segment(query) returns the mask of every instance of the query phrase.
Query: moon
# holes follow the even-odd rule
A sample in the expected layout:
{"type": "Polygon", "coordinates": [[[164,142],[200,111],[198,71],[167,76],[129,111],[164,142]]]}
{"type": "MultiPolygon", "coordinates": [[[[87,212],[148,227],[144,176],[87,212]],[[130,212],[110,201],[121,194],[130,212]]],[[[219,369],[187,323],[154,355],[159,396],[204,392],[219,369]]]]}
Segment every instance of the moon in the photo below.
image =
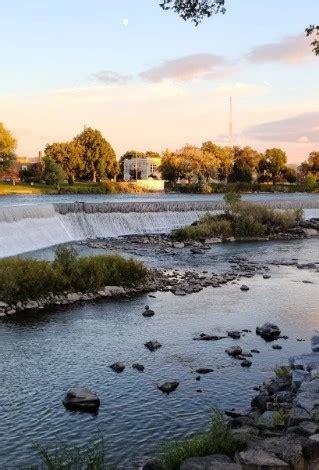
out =
{"type": "Polygon", "coordinates": [[[127,27],[129,23],[129,20],[127,18],[123,18],[122,22],[123,26],[127,27]]]}

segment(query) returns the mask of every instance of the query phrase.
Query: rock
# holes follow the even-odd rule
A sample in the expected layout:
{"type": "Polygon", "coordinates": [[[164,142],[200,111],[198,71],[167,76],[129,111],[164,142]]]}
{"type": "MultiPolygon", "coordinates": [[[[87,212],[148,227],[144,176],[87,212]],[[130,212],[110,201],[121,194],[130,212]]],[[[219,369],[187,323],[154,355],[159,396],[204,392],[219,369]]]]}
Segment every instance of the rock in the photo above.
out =
{"type": "Polygon", "coordinates": [[[315,442],[318,442],[319,444],[319,434],[315,434],[311,436],[310,435],[310,439],[315,442]]]}
{"type": "Polygon", "coordinates": [[[312,410],[314,410],[319,407],[319,394],[315,393],[305,392],[299,392],[293,402],[295,406],[303,409],[311,413],[312,410]]]}
{"type": "Polygon", "coordinates": [[[71,387],[67,392],[63,400],[63,404],[67,409],[74,410],[86,411],[91,412],[96,412],[100,405],[100,400],[95,392],[93,392],[86,388],[76,387],[71,387]]]}
{"type": "Polygon", "coordinates": [[[310,381],[311,377],[310,373],[306,371],[297,369],[298,370],[293,370],[292,377],[292,388],[296,389],[300,387],[301,384],[305,381],[310,381]]]}
{"type": "Polygon", "coordinates": [[[231,409],[226,409],[224,414],[232,418],[238,418],[247,417],[248,413],[247,411],[239,409],[233,409],[235,408],[231,409]]]}
{"type": "Polygon", "coordinates": [[[182,242],[174,242],[173,245],[174,248],[178,248],[178,249],[186,247],[184,246],[186,245],[182,242]]]}
{"type": "Polygon", "coordinates": [[[150,351],[154,351],[162,347],[162,345],[156,340],[150,340],[144,344],[146,348],[150,350],[150,351]]]}
{"type": "Polygon", "coordinates": [[[235,463],[228,457],[224,455],[216,455],[209,456],[203,457],[196,457],[190,458],[184,461],[180,466],[180,470],[240,470],[241,466],[235,463]]]}
{"type": "Polygon", "coordinates": [[[248,286],[246,285],[242,285],[240,288],[241,291],[249,291],[250,290],[248,286]]]}
{"type": "Polygon", "coordinates": [[[204,250],[197,248],[191,248],[190,252],[193,254],[203,254],[204,252],[204,250]]]}
{"type": "Polygon", "coordinates": [[[178,296],[185,296],[186,294],[185,290],[180,288],[177,288],[174,290],[174,294],[178,296]]]}
{"type": "Polygon", "coordinates": [[[269,401],[269,399],[268,395],[264,393],[260,393],[253,398],[251,402],[251,406],[252,408],[256,408],[261,411],[264,412],[268,411],[267,410],[267,405],[269,401]]]}
{"type": "Polygon", "coordinates": [[[289,391],[280,391],[274,395],[274,401],[280,404],[283,403],[292,403],[295,397],[295,394],[289,391]]]}
{"type": "Polygon", "coordinates": [[[258,354],[260,354],[260,351],[256,349],[251,349],[251,353],[258,354]]]}
{"type": "Polygon", "coordinates": [[[310,436],[316,434],[316,433],[318,429],[318,425],[315,423],[311,421],[304,421],[300,423],[299,424],[297,428],[299,433],[304,436],[310,436]]]}
{"type": "Polygon", "coordinates": [[[310,354],[304,354],[297,356],[296,356],[289,358],[289,362],[293,368],[303,369],[307,371],[310,371],[314,369],[319,369],[319,353],[312,353],[310,354]]]}
{"type": "Polygon", "coordinates": [[[228,336],[234,339],[240,339],[241,335],[242,334],[238,331],[228,331],[227,334],[228,332],[228,336]]]}
{"type": "Polygon", "coordinates": [[[267,410],[259,417],[258,424],[269,429],[273,429],[276,427],[275,422],[275,416],[274,411],[269,411],[267,410]]]}
{"type": "Polygon", "coordinates": [[[70,302],[75,302],[81,300],[81,298],[79,294],[75,293],[70,293],[68,294],[67,295],[67,300],[70,302]]]}
{"type": "Polygon", "coordinates": [[[234,346],[227,348],[225,351],[229,356],[234,357],[241,355],[242,351],[242,348],[239,346],[234,346]]]}
{"type": "Polygon", "coordinates": [[[316,353],[317,352],[319,352],[319,335],[316,335],[311,338],[311,343],[312,351],[316,353]]]}
{"type": "Polygon", "coordinates": [[[113,364],[110,367],[114,372],[119,373],[123,372],[125,368],[125,366],[123,362],[117,362],[113,364]]]}
{"type": "Polygon", "coordinates": [[[144,372],[145,367],[143,367],[145,366],[137,363],[134,363],[132,366],[132,368],[138,370],[140,372],[144,372]]]}
{"type": "Polygon", "coordinates": [[[224,338],[226,337],[221,336],[205,334],[206,333],[202,333],[198,336],[200,337],[196,337],[192,338],[195,340],[202,341],[216,341],[224,338]]]}
{"type": "Polygon", "coordinates": [[[264,451],[260,449],[251,449],[238,453],[235,458],[236,462],[242,465],[242,469],[251,470],[288,470],[290,465],[278,458],[273,454],[269,452],[264,451]]]}
{"type": "Polygon", "coordinates": [[[299,392],[307,392],[312,393],[319,394],[319,380],[317,379],[307,382],[303,382],[300,386],[299,392]]]}
{"type": "MultiPolygon", "coordinates": [[[[296,470],[304,470],[309,469],[304,459],[302,443],[303,443],[303,438],[299,436],[293,434],[289,434],[285,436],[282,435],[264,439],[258,442],[257,447],[261,448],[264,451],[276,455],[276,457],[288,463],[290,467],[296,470]]],[[[263,432],[263,437],[265,434],[263,432]]]]}
{"type": "Polygon", "coordinates": [[[273,346],[272,344],[272,349],[277,350],[281,350],[282,348],[282,346],[278,344],[274,344],[273,346]]]}
{"type": "Polygon", "coordinates": [[[0,307],[1,309],[5,309],[9,307],[10,306],[6,303],[2,301],[0,301],[0,307]]]}
{"type": "Polygon", "coordinates": [[[241,367],[251,367],[252,363],[251,361],[246,359],[247,360],[245,360],[241,362],[241,367]]]}
{"type": "Polygon", "coordinates": [[[155,312],[152,310],[150,308],[147,304],[145,307],[145,311],[141,314],[145,317],[151,317],[155,315],[155,312]]]}
{"type": "Polygon", "coordinates": [[[231,435],[236,441],[246,445],[252,441],[258,436],[259,432],[259,430],[255,427],[251,425],[249,426],[244,426],[237,428],[231,430],[231,435]]]}
{"type": "Polygon", "coordinates": [[[271,277],[272,276],[268,274],[264,274],[263,277],[263,279],[270,279],[271,277]]]}
{"type": "Polygon", "coordinates": [[[164,393],[168,394],[176,390],[179,385],[179,382],[175,381],[171,381],[173,382],[165,382],[159,385],[158,388],[160,390],[164,393]]]}
{"type": "Polygon", "coordinates": [[[37,309],[39,305],[38,306],[38,302],[34,301],[28,301],[25,306],[25,309],[37,309]]]}
{"type": "Polygon", "coordinates": [[[213,372],[214,370],[210,368],[198,368],[196,371],[196,373],[201,374],[207,374],[213,372]]]}
{"type": "Polygon", "coordinates": [[[256,327],[256,334],[260,336],[267,341],[272,341],[276,339],[277,339],[281,332],[278,326],[274,324],[268,323],[266,323],[260,327],[256,327]]]}
{"type": "Polygon", "coordinates": [[[10,308],[12,309],[8,309],[6,312],[6,315],[12,315],[16,314],[16,310],[14,308],[10,308]]]}
{"type": "Polygon", "coordinates": [[[286,421],[287,427],[293,427],[298,426],[300,422],[307,421],[305,420],[310,421],[312,417],[310,413],[306,410],[301,408],[295,407],[294,406],[289,412],[286,418],[286,421]]]}

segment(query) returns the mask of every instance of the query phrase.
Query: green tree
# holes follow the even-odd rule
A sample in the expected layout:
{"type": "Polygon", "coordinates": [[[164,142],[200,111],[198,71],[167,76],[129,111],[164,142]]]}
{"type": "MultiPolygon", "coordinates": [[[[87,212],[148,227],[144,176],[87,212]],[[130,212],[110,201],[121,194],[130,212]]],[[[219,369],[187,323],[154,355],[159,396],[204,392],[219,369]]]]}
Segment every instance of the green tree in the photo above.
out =
{"type": "Polygon", "coordinates": [[[115,152],[109,142],[106,141],[99,130],[88,127],[73,140],[74,143],[82,147],[82,152],[81,156],[83,163],[83,174],[84,178],[90,179],[94,182],[102,178],[106,175],[108,178],[112,178],[118,174],[119,170],[118,161],[117,163],[115,152]]]}
{"type": "Polygon", "coordinates": [[[286,167],[283,171],[283,176],[286,181],[291,184],[293,184],[297,182],[297,174],[296,170],[292,168],[286,167]]]}
{"type": "Polygon", "coordinates": [[[65,174],[63,170],[62,166],[57,163],[51,158],[47,156],[46,155],[43,159],[43,178],[46,183],[46,184],[55,186],[59,188],[59,185],[63,182],[65,178],[65,174]]]}
{"type": "Polygon", "coordinates": [[[271,149],[267,149],[265,153],[265,160],[273,184],[276,184],[279,178],[286,166],[287,162],[287,157],[286,153],[282,150],[278,148],[273,148],[271,149]]]}
{"type": "Polygon", "coordinates": [[[227,181],[233,165],[234,155],[234,150],[230,147],[223,147],[219,146],[211,141],[207,141],[202,144],[201,149],[205,152],[210,154],[217,160],[218,164],[218,179],[221,181],[227,181]]]}
{"type": "Polygon", "coordinates": [[[53,160],[61,166],[67,175],[69,184],[73,184],[77,176],[79,176],[80,172],[84,167],[84,163],[82,158],[83,150],[82,146],[76,141],[74,140],[70,142],[54,143],[46,146],[45,151],[45,155],[53,160]]]}
{"type": "Polygon", "coordinates": [[[0,122],[0,170],[6,170],[10,169],[16,158],[15,152],[17,144],[16,140],[13,136],[11,132],[4,127],[3,123],[0,122]]]}
{"type": "Polygon", "coordinates": [[[309,154],[308,161],[309,170],[319,181],[319,151],[314,151],[309,154]]]}
{"type": "Polygon", "coordinates": [[[173,186],[177,183],[178,179],[182,177],[181,170],[179,166],[179,162],[177,156],[172,152],[167,149],[163,154],[162,156],[162,160],[160,168],[160,170],[162,174],[162,178],[172,183],[174,185],[173,186]]]}
{"type": "Polygon", "coordinates": [[[232,182],[240,182],[249,183],[253,180],[254,174],[257,170],[260,161],[262,157],[260,153],[248,146],[241,148],[236,145],[233,149],[234,155],[234,163],[228,179],[232,182]]]}

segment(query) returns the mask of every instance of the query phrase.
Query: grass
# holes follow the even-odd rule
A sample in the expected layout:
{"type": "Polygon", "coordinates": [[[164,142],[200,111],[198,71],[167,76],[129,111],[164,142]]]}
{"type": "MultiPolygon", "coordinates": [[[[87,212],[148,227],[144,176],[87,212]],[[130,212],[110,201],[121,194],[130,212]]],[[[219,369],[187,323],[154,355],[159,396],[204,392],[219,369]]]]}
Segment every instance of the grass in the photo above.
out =
{"type": "Polygon", "coordinates": [[[166,470],[179,470],[182,462],[188,458],[199,457],[216,454],[224,454],[233,457],[236,452],[242,450],[242,444],[232,438],[223,414],[218,411],[214,411],[210,430],[206,433],[196,435],[186,440],[173,442],[168,444],[164,447],[164,452],[161,461],[162,466],[166,470]]]}
{"type": "Polygon", "coordinates": [[[117,255],[107,255],[79,257],[77,252],[72,248],[61,247],[57,249],[54,262],[33,259],[11,258],[0,260],[0,299],[7,303],[29,300],[36,300],[42,297],[46,297],[51,293],[58,294],[66,291],[73,292],[92,292],[97,291],[105,286],[117,286],[130,287],[138,285],[144,282],[147,276],[147,270],[142,263],[131,259],[127,260],[117,255]]]}
{"type": "Polygon", "coordinates": [[[84,447],[69,447],[58,445],[53,449],[47,449],[37,444],[33,447],[38,451],[41,461],[40,469],[53,470],[108,470],[115,469],[115,467],[108,466],[105,457],[105,451],[103,438],[100,438],[91,442],[84,447]]]}
{"type": "Polygon", "coordinates": [[[288,366],[280,366],[275,369],[275,373],[276,377],[281,378],[287,379],[291,377],[291,372],[292,374],[291,368],[288,366]]]}
{"type": "Polygon", "coordinates": [[[243,202],[237,197],[226,194],[224,198],[226,202],[226,210],[224,214],[214,215],[207,214],[203,217],[194,225],[183,227],[172,232],[172,237],[179,241],[195,240],[207,237],[219,237],[224,239],[232,236],[238,238],[263,237],[286,231],[297,224],[302,218],[302,212],[299,210],[293,210],[281,211],[272,209],[264,205],[247,202],[243,202]]]}

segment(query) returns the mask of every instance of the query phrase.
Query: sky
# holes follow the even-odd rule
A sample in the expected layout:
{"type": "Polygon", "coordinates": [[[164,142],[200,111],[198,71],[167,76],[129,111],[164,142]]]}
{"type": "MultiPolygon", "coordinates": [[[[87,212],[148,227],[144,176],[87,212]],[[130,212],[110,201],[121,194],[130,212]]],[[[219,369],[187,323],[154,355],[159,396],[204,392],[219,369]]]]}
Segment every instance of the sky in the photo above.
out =
{"type": "Polygon", "coordinates": [[[198,26],[184,21],[174,13],[161,11],[158,0],[12,0],[0,0],[0,36],[1,58],[0,89],[0,119],[18,139],[18,155],[33,157],[48,143],[69,140],[88,126],[100,129],[113,146],[119,158],[128,149],[161,151],[180,148],[187,143],[200,146],[203,141],[212,140],[220,144],[250,145],[262,151],[275,146],[285,149],[290,163],[298,163],[306,159],[310,151],[319,149],[319,59],[312,52],[304,31],[307,26],[319,22],[319,0],[308,0],[306,9],[299,0],[226,0],[227,13],[206,20],[198,26]],[[229,138],[229,97],[233,99],[233,139],[229,138]]]}

